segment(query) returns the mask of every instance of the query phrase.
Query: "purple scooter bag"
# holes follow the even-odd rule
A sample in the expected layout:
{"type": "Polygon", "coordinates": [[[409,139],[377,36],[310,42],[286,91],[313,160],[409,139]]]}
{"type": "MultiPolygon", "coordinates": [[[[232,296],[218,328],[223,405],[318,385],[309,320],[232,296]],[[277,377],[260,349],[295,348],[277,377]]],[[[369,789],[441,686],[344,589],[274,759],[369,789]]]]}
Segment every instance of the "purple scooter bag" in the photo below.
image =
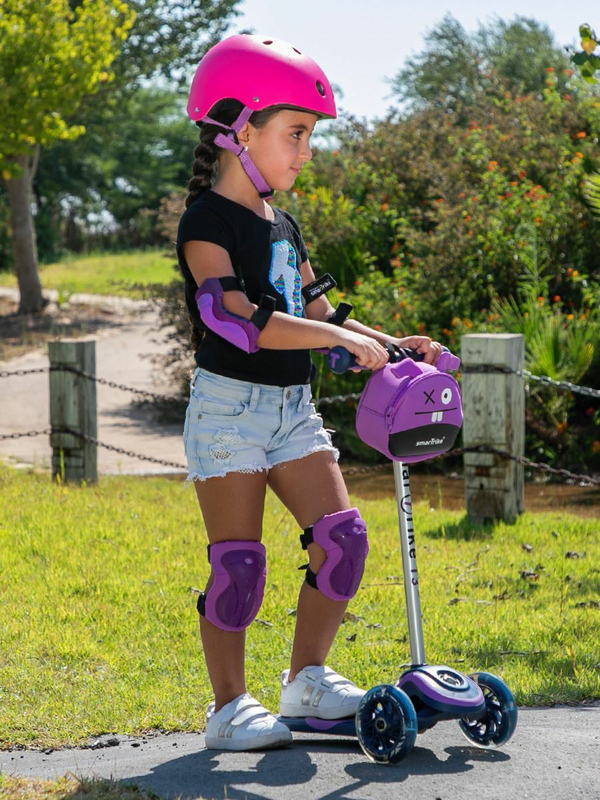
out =
{"type": "Polygon", "coordinates": [[[407,358],[397,363],[389,363],[371,375],[361,395],[356,416],[356,430],[362,441],[391,459],[411,463],[433,458],[451,449],[462,426],[463,416],[460,388],[454,377],[447,373],[460,367],[460,359],[449,352],[443,352],[434,366],[407,358]]]}

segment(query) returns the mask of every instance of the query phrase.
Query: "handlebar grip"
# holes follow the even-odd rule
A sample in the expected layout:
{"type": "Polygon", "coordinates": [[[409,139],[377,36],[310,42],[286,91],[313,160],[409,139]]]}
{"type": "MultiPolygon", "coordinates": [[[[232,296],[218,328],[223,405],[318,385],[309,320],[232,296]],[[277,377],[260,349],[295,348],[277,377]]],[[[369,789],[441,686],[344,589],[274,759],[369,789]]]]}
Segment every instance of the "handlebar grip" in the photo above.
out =
{"type": "MultiPolygon", "coordinates": [[[[342,374],[350,369],[355,368],[362,370],[369,369],[366,367],[359,366],[355,356],[343,346],[337,346],[330,349],[327,358],[329,368],[336,374],[342,374]]],[[[412,349],[391,346],[396,356],[395,361],[397,362],[409,358],[417,362],[423,362],[425,355],[412,349]]],[[[443,347],[443,351],[448,351],[448,348],[443,347]]]]}

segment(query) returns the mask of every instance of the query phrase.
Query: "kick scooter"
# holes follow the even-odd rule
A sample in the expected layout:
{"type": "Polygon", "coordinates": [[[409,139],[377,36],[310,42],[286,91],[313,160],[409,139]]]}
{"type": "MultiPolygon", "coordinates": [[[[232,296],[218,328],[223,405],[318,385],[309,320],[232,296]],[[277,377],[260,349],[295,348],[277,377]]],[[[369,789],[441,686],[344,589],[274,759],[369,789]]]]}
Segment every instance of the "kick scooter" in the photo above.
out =
{"type": "MultiPolygon", "coordinates": [[[[418,736],[443,720],[457,720],[461,731],[474,746],[493,749],[504,744],[513,736],[517,721],[517,708],[512,693],[501,679],[487,672],[465,675],[450,667],[429,665],[426,661],[420,603],[415,537],[407,462],[429,458],[451,447],[462,424],[459,384],[442,370],[458,369],[459,359],[446,351],[438,360],[439,368],[416,363],[423,358],[414,351],[390,347],[390,363],[371,377],[362,394],[357,413],[357,429],[361,438],[392,459],[398,515],[411,663],[395,685],[380,684],[367,691],[360,703],[355,716],[337,720],[324,720],[308,717],[278,717],[293,732],[306,732],[357,737],[363,751],[373,762],[385,764],[397,763],[409,755],[418,736]],[[439,395],[442,411],[411,407],[410,390],[416,396],[426,395],[427,403],[439,395]],[[409,419],[411,409],[417,415],[418,425],[396,421],[409,419]],[[403,367],[391,366],[407,359],[412,361],[403,367]],[[436,395],[433,381],[441,382],[436,395]],[[384,405],[377,410],[377,399],[384,405]],[[401,399],[409,402],[398,406],[401,399]],[[382,418],[373,422],[377,413],[382,418]]],[[[335,347],[328,354],[329,367],[338,374],[357,366],[354,357],[345,348],[335,347]]]]}

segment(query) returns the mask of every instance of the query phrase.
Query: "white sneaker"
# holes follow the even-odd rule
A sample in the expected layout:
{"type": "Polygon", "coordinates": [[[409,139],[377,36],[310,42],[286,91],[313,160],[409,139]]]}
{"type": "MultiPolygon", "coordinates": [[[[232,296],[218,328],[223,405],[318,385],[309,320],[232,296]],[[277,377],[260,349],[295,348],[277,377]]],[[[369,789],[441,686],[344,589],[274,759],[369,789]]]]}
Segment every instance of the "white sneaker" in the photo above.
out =
{"type": "Polygon", "coordinates": [[[283,671],[281,679],[280,715],[284,717],[313,717],[321,719],[338,719],[354,715],[365,692],[349,680],[343,677],[327,666],[307,666],[301,670],[291,682],[288,681],[289,670],[283,671]]]}
{"type": "Polygon", "coordinates": [[[206,715],[207,721],[205,740],[205,748],[241,751],[283,746],[291,743],[293,738],[289,729],[275,718],[269,711],[246,692],[228,703],[215,713],[214,702],[209,704],[206,715]]]}

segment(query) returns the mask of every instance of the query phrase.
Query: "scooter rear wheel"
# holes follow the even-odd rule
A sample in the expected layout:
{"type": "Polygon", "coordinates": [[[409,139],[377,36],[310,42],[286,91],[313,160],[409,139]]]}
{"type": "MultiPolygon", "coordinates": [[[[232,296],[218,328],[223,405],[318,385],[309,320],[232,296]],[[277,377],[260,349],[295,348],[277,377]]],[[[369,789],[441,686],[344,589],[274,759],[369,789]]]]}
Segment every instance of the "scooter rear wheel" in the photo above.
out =
{"type": "Polygon", "coordinates": [[[486,706],[486,713],[484,717],[471,721],[465,718],[459,720],[459,725],[466,738],[477,747],[484,748],[496,748],[506,743],[513,735],[517,722],[517,708],[514,697],[509,689],[501,679],[489,673],[481,672],[468,676],[479,685],[484,695],[486,706]]]}
{"type": "Polygon", "coordinates": [[[381,684],[367,691],[361,701],[356,713],[356,728],[358,740],[365,754],[374,762],[386,764],[397,763],[408,755],[415,743],[417,732],[417,716],[413,705],[407,694],[396,686],[381,684]]]}

